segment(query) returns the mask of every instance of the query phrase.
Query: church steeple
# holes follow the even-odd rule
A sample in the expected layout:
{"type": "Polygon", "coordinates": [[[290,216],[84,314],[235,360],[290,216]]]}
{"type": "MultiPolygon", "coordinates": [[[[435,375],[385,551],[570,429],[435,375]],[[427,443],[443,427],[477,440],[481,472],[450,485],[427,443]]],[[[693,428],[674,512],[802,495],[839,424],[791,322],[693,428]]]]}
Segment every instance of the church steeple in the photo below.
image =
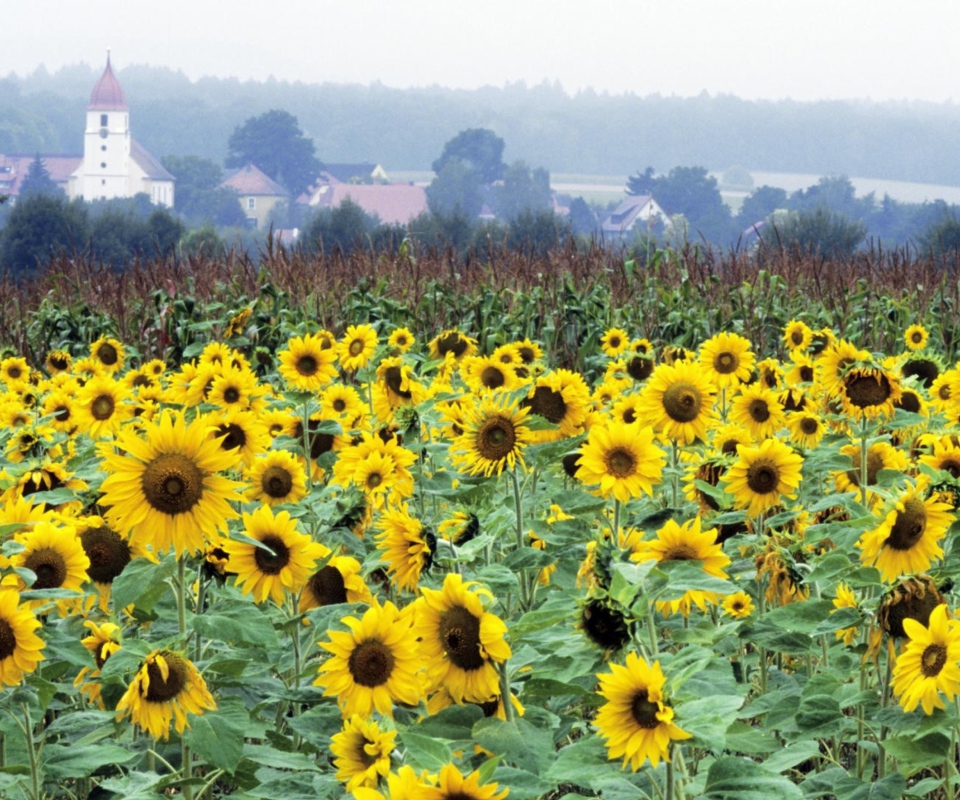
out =
{"type": "Polygon", "coordinates": [[[123,90],[112,69],[109,50],[108,48],[106,68],[92,92],[88,111],[129,111],[123,90]]]}

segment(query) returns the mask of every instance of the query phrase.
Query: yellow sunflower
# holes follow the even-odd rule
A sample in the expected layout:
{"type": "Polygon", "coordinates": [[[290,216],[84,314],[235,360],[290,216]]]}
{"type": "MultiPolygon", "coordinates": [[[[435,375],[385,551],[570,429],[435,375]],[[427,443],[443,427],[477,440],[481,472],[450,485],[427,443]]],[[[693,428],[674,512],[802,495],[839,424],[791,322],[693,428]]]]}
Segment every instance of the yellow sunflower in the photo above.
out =
{"type": "Polygon", "coordinates": [[[540,376],[535,380],[521,405],[530,409],[530,413],[538,415],[557,426],[557,430],[540,430],[532,432],[533,440],[538,442],[553,441],[578,435],[582,433],[587,421],[590,405],[590,391],[583,377],[578,373],[563,369],[559,369],[540,376]]]}
{"type": "Polygon", "coordinates": [[[476,351],[476,341],[472,338],[455,329],[442,330],[429,344],[430,355],[432,359],[444,361],[448,354],[452,355],[455,361],[460,361],[463,357],[473,355],[476,351]]]}
{"type": "Polygon", "coordinates": [[[150,557],[149,552],[125,539],[107,525],[103,519],[97,516],[82,517],[77,520],[78,537],[89,560],[87,571],[88,578],[96,584],[101,596],[101,608],[106,609],[112,583],[135,557],[150,557]]]}
{"type": "Polygon", "coordinates": [[[128,403],[129,393],[121,384],[109,377],[96,377],[88,381],[78,393],[76,401],[76,417],[79,427],[93,439],[98,439],[114,433],[119,429],[121,423],[133,415],[133,407],[128,403]]]}
{"type": "Polygon", "coordinates": [[[209,426],[209,437],[218,442],[221,449],[237,457],[245,467],[250,466],[256,458],[267,450],[271,442],[269,433],[256,412],[235,405],[225,410],[213,411],[206,415],[206,420],[209,426]]]}
{"type": "MultiPolygon", "coordinates": [[[[636,561],[648,561],[667,562],[692,560],[701,561],[704,573],[725,580],[728,576],[724,570],[731,562],[717,542],[717,528],[701,530],[701,519],[699,515],[679,526],[673,519],[669,520],[657,532],[655,539],[639,543],[631,558],[636,561]]],[[[667,616],[678,611],[688,617],[693,603],[704,612],[708,603],[717,604],[721,595],[713,592],[690,590],[677,600],[657,601],[657,609],[667,616]]]]}
{"type": "Polygon", "coordinates": [[[296,503],[306,496],[306,473],[302,459],[287,451],[279,450],[272,450],[261,456],[258,456],[248,470],[245,476],[249,486],[245,493],[247,499],[275,506],[287,503],[296,503]]]}
{"type": "Polygon", "coordinates": [[[0,686],[17,686],[22,682],[24,674],[33,673],[44,658],[42,652],[46,643],[35,633],[41,626],[28,604],[20,602],[20,593],[12,588],[1,587],[0,592],[0,686]]]}
{"type": "Polygon", "coordinates": [[[513,366],[503,363],[492,357],[474,356],[469,356],[462,358],[460,374],[472,393],[479,394],[500,391],[509,392],[519,387],[522,383],[513,366]]]}
{"type": "Polygon", "coordinates": [[[99,679],[101,670],[109,657],[121,649],[121,632],[119,626],[110,622],[105,622],[99,625],[88,619],[83,625],[90,630],[90,634],[81,640],[81,644],[89,651],[95,663],[95,667],[82,667],[74,682],[74,686],[79,687],[82,693],[86,695],[91,702],[104,709],[99,679]]]}
{"type": "MultiPolygon", "coordinates": [[[[867,475],[868,499],[878,497],[869,487],[877,485],[878,475],[881,470],[893,470],[905,472],[908,466],[907,456],[888,442],[872,442],[867,449],[867,475]]],[[[861,471],[861,449],[859,444],[849,444],[840,448],[840,454],[851,457],[852,465],[850,469],[832,473],[838,492],[856,492],[860,491],[861,471]]]]}
{"type": "Polygon", "coordinates": [[[650,426],[670,440],[684,445],[692,443],[698,439],[705,440],[707,429],[716,417],[713,408],[715,388],[698,365],[684,361],[676,361],[673,365],[663,364],[657,366],[641,392],[638,410],[642,424],[650,426]]]}
{"type": "MultiPolygon", "coordinates": [[[[373,600],[371,592],[360,573],[362,565],[356,559],[348,556],[332,556],[328,562],[308,578],[300,596],[298,612],[303,613],[311,609],[339,603],[358,603],[371,604],[373,600]]],[[[322,549],[321,560],[328,557],[330,552],[325,546],[319,545],[322,549]]]]}
{"type": "Polygon", "coordinates": [[[884,418],[893,416],[896,402],[901,398],[901,388],[899,380],[894,374],[879,367],[869,366],[853,366],[846,371],[839,387],[836,391],[846,413],[850,416],[863,416],[869,419],[884,418]]]}
{"type": "Polygon", "coordinates": [[[239,409],[260,411],[264,408],[263,391],[259,386],[255,374],[248,370],[226,367],[213,380],[205,399],[206,401],[223,409],[239,409]]]}
{"type": "Polygon", "coordinates": [[[389,601],[382,606],[375,600],[360,620],[351,616],[341,620],[350,631],[328,631],[329,641],[318,642],[319,646],[331,654],[319,667],[319,674],[313,683],[324,688],[323,696],[335,697],[345,718],[356,714],[364,718],[369,717],[373,710],[392,718],[394,701],[416,707],[423,695],[420,675],[421,657],[417,640],[412,628],[411,605],[400,611],[389,601]]]}
{"type": "Polygon", "coordinates": [[[435,546],[435,537],[420,521],[409,514],[405,503],[395,508],[384,511],[379,522],[380,533],[376,537],[378,548],[387,562],[387,573],[400,590],[416,591],[422,571],[432,563],[435,546]]]}
{"type": "Polygon", "coordinates": [[[124,363],[125,353],[123,345],[116,339],[104,335],[90,345],[90,357],[105,371],[112,374],[122,369],[124,363]]]}
{"type": "Polygon", "coordinates": [[[69,372],[72,365],[72,358],[69,352],[63,349],[55,349],[48,353],[44,363],[48,373],[52,376],[57,374],[69,372]]]}
{"type": "MultiPolygon", "coordinates": [[[[362,420],[365,412],[365,402],[358,391],[352,386],[340,383],[334,383],[324,389],[320,399],[321,409],[328,417],[341,419],[344,428],[348,430],[352,427],[359,427],[353,420],[362,420]]],[[[380,378],[380,371],[378,367],[378,381],[380,378]]],[[[385,359],[381,365],[391,359],[385,359]]]]}
{"type": "MultiPolygon", "coordinates": [[[[424,787],[417,796],[423,800],[503,800],[508,794],[508,788],[498,792],[499,787],[497,783],[482,785],[479,771],[473,771],[466,777],[462,775],[457,767],[452,764],[447,764],[440,769],[437,787],[424,787]]],[[[395,800],[395,796],[391,792],[391,800],[395,800]]]]}
{"type": "Polygon", "coordinates": [[[471,475],[482,474],[488,477],[493,474],[500,475],[505,468],[514,469],[517,464],[524,470],[523,451],[532,438],[527,422],[530,409],[520,407],[506,396],[481,398],[477,404],[466,409],[463,422],[463,433],[455,438],[452,446],[453,458],[455,465],[466,468],[471,475]]]}
{"type": "Polygon", "coordinates": [[[922,475],[914,485],[901,494],[892,508],[884,514],[878,526],[861,537],[857,544],[861,551],[861,562],[878,569],[884,581],[892,582],[902,575],[908,575],[927,571],[934,560],[943,557],[943,551],[940,544],[954,518],[951,505],[940,500],[936,492],[924,498],[928,480],[922,475]]]}
{"type": "Polygon", "coordinates": [[[653,767],[658,766],[660,759],[670,761],[670,747],[672,742],[690,738],[691,734],[682,730],[673,722],[674,714],[673,708],[667,704],[663,689],[666,679],[662,672],[659,661],[655,661],[652,666],[634,652],[627,654],[625,665],[610,663],[611,673],[599,673],[599,693],[607,702],[601,706],[594,721],[599,733],[605,739],[609,760],[623,758],[624,768],[629,763],[634,773],[649,759],[653,767]]]}
{"type": "Polygon", "coordinates": [[[816,376],[826,395],[833,395],[843,383],[844,378],[849,369],[858,362],[868,362],[872,359],[870,352],[859,348],[845,340],[838,340],[828,344],[816,360],[815,365],[816,376]]]}
{"type": "Polygon", "coordinates": [[[745,591],[739,590],[726,596],[725,596],[721,604],[724,614],[738,620],[749,618],[755,609],[752,599],[745,591]]]}
{"type": "Polygon", "coordinates": [[[524,365],[529,367],[543,358],[543,348],[537,343],[532,341],[528,338],[513,343],[524,365]]]}
{"type": "Polygon", "coordinates": [[[749,340],[737,334],[721,332],[704,342],[700,347],[699,362],[708,379],[719,389],[734,387],[749,380],[756,361],[755,355],[751,352],[749,340]]]}
{"type": "Polygon", "coordinates": [[[187,713],[201,715],[208,710],[216,710],[216,704],[203,679],[194,664],[179,654],[165,649],[152,650],[142,662],[134,678],[115,708],[117,721],[129,716],[132,722],[155,738],[169,739],[171,720],[180,735],[188,726],[187,713]]]}
{"type": "Polygon", "coordinates": [[[932,451],[920,456],[919,462],[928,466],[935,470],[940,470],[946,472],[954,479],[960,479],[960,445],[945,436],[934,441],[932,451]]]}
{"type": "Polygon", "coordinates": [[[740,392],[731,400],[729,415],[731,421],[749,431],[754,440],[761,440],[774,435],[784,426],[785,418],[783,409],[777,399],[776,393],[767,387],[757,384],[742,387],[740,392]]]}
{"type": "Polygon", "coordinates": [[[402,447],[395,437],[385,440],[379,435],[364,433],[359,441],[350,444],[339,451],[339,458],[334,466],[332,482],[342,486],[355,486],[365,493],[367,501],[376,509],[386,504],[395,505],[413,494],[414,486],[413,474],[408,470],[417,460],[416,454],[402,447]]]}
{"type": "Polygon", "coordinates": [[[122,535],[129,535],[136,541],[149,544],[156,553],[163,553],[172,547],[178,555],[204,549],[204,537],[226,529],[226,519],[238,516],[230,504],[241,484],[217,474],[234,466],[237,458],[207,436],[207,422],[201,417],[188,424],[182,415],[164,410],[158,420],[144,424],[145,439],[131,431],[120,432],[116,443],[120,452],[104,450],[103,465],[108,475],[101,485],[101,503],[110,507],[105,516],[112,528],[122,535]]]}
{"type": "MultiPolygon", "coordinates": [[[[25,548],[10,558],[10,566],[29,569],[37,576],[30,588],[34,590],[57,589],[83,593],[83,586],[88,580],[87,572],[90,562],[74,527],[45,520],[33,524],[16,535],[16,539],[25,548]]],[[[3,579],[6,586],[16,586],[19,591],[25,590],[27,585],[21,576],[12,574],[3,579]]],[[[77,605],[74,599],[54,600],[61,614],[65,615],[77,605]]],[[[34,610],[50,602],[42,599],[27,601],[27,606],[34,610]]]]}
{"type": "Polygon", "coordinates": [[[388,338],[388,346],[400,354],[404,353],[411,349],[415,342],[415,338],[411,331],[404,327],[393,330],[388,338]]]}
{"type": "Polygon", "coordinates": [[[372,359],[378,344],[377,332],[370,324],[350,325],[338,345],[339,360],[341,368],[348,372],[354,372],[363,367],[372,359]]]}
{"type": "Polygon", "coordinates": [[[800,483],[803,458],[778,439],[767,439],[755,448],[741,445],[737,448],[738,458],[726,471],[721,480],[726,484],[725,490],[733,496],[735,508],[746,508],[749,515],[756,516],[779,504],[783,497],[794,498],[800,483]]]}
{"type": "Polygon", "coordinates": [[[611,327],[602,336],[600,342],[602,351],[610,358],[617,358],[627,350],[630,344],[630,339],[626,331],[615,327],[611,327]]]}
{"type": "Polygon", "coordinates": [[[617,500],[624,503],[645,493],[652,496],[654,486],[661,482],[665,458],[663,451],[653,443],[653,433],[651,429],[613,422],[608,425],[595,425],[590,428],[588,438],[580,450],[579,465],[576,475],[586,486],[598,486],[599,493],[606,498],[612,496],[617,500]]]}
{"type": "Polygon", "coordinates": [[[55,429],[71,435],[77,430],[78,424],[75,413],[76,403],[76,391],[63,388],[52,391],[45,395],[41,403],[41,415],[50,418],[50,423],[55,429]]]}
{"type": "Polygon", "coordinates": [[[482,703],[494,697],[499,691],[498,665],[510,658],[511,650],[505,639],[507,627],[499,617],[484,609],[493,596],[487,589],[474,582],[464,582],[459,574],[447,573],[441,590],[421,589],[422,596],[416,603],[414,630],[420,640],[420,654],[425,661],[429,692],[443,686],[458,705],[465,702],[482,703]]]}
{"type": "Polygon", "coordinates": [[[263,603],[268,596],[280,607],[284,603],[285,593],[296,594],[305,584],[316,562],[321,559],[325,548],[297,530],[297,522],[284,510],[274,515],[271,505],[264,505],[252,513],[242,513],[243,532],[248,538],[260,542],[260,546],[243,541],[225,539],[222,546],[228,556],[231,572],[236,573],[236,581],[243,594],[252,594],[256,603],[263,603]]]}
{"type": "Polygon", "coordinates": [[[784,328],[783,337],[784,346],[788,352],[800,352],[804,351],[809,347],[813,340],[813,330],[801,320],[791,319],[784,328]]]}
{"type": "Polygon", "coordinates": [[[927,715],[932,714],[934,708],[945,709],[941,693],[951,702],[960,692],[960,621],[948,618],[946,604],[936,605],[931,613],[928,627],[912,619],[904,619],[903,625],[909,639],[896,661],[893,672],[893,692],[905,712],[911,712],[920,704],[927,715]]]}
{"type": "Polygon", "coordinates": [[[280,363],[278,370],[288,386],[297,390],[317,392],[337,377],[337,371],[335,365],[337,354],[333,348],[323,345],[328,341],[318,335],[307,334],[301,337],[292,337],[287,344],[287,348],[279,354],[280,363]]]}
{"type": "Polygon", "coordinates": [[[337,768],[336,779],[345,784],[346,791],[351,792],[360,787],[375,788],[381,778],[385,778],[390,770],[390,756],[395,748],[396,731],[382,730],[377,721],[364,718],[358,715],[351,715],[344,723],[340,732],[331,737],[330,752],[334,757],[333,764],[337,768]]]}
{"type": "Polygon", "coordinates": [[[906,329],[904,336],[906,347],[911,351],[918,351],[925,348],[929,339],[929,333],[921,324],[913,324],[906,329]]]}
{"type": "MultiPolygon", "coordinates": [[[[849,585],[845,583],[838,583],[836,589],[836,597],[832,602],[834,609],[831,614],[841,608],[851,608],[858,609],[859,605],[855,594],[849,585]]],[[[854,643],[858,630],[858,626],[854,626],[836,631],[835,635],[837,640],[841,640],[848,646],[854,643]]]]}
{"type": "Polygon", "coordinates": [[[786,423],[790,433],[790,441],[805,450],[812,450],[818,446],[826,432],[826,427],[821,417],[814,412],[799,411],[791,413],[787,417],[786,423]]]}

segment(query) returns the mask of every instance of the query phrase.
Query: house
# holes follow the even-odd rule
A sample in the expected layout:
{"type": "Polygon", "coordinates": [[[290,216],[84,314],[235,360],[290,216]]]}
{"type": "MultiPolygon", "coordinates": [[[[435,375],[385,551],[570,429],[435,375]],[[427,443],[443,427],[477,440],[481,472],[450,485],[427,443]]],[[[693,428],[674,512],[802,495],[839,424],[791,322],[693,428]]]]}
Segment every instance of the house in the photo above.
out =
{"type": "Polygon", "coordinates": [[[427,210],[427,199],[424,187],[411,184],[377,184],[371,185],[335,183],[321,185],[312,191],[308,201],[308,205],[323,208],[335,208],[348,198],[362,208],[366,213],[377,216],[383,224],[405,224],[427,210]]]}
{"type": "Polygon", "coordinates": [[[601,230],[604,236],[624,236],[660,225],[669,227],[671,223],[669,217],[650,195],[640,195],[626,197],[601,224],[601,230]]]}
{"type": "Polygon", "coordinates": [[[263,228],[267,226],[270,213],[280,204],[289,202],[290,193],[253,164],[248,164],[229,173],[221,183],[220,188],[230,189],[239,195],[239,199],[250,226],[256,228],[263,228]]]}
{"type": "MultiPolygon", "coordinates": [[[[0,194],[7,195],[14,201],[19,196],[23,180],[26,176],[32,163],[37,158],[36,154],[13,154],[11,155],[0,155],[0,194]]],[[[40,155],[41,161],[50,176],[66,194],[70,177],[83,160],[83,156],[48,156],[40,155]]]]}
{"type": "Polygon", "coordinates": [[[321,181],[328,183],[353,183],[357,184],[380,183],[389,183],[389,177],[381,165],[368,162],[357,163],[325,164],[321,173],[321,181]]]}

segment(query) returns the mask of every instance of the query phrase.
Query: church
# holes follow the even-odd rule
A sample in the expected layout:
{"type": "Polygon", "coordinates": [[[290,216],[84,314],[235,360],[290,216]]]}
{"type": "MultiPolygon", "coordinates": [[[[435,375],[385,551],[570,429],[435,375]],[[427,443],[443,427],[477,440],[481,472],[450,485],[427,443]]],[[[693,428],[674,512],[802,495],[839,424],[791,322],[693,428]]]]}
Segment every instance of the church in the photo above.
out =
{"type": "MultiPolygon", "coordinates": [[[[141,145],[131,135],[129,108],[122,88],[113,71],[108,50],[106,67],[93,89],[86,112],[83,157],[40,155],[52,179],[62,187],[70,199],[79,198],[89,202],[100,199],[129,198],[141,193],[147,194],[153,204],[172,208],[174,203],[175,178],[141,145]]],[[[0,193],[18,197],[20,185],[36,155],[0,155],[0,193]]]]}

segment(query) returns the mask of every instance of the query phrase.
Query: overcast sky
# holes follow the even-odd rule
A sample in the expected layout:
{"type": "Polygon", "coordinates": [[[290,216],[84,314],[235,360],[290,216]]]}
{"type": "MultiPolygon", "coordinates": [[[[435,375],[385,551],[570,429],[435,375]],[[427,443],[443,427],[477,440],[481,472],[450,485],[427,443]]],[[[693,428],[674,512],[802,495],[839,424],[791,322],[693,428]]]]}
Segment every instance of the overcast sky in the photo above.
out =
{"type": "Polygon", "coordinates": [[[487,0],[467,3],[460,0],[233,0],[229,2],[202,0],[5,0],[0,20],[0,75],[30,73],[42,63],[51,71],[69,64],[102,65],[107,46],[118,69],[133,63],[169,66],[194,79],[206,75],[367,84],[377,81],[392,87],[434,85],[468,88],[526,80],[528,84],[557,80],[570,93],[589,86],[603,92],[692,96],[704,91],[755,98],[811,100],[829,98],[960,100],[960,3],[955,0],[740,0],[619,0],[591,3],[580,0],[487,0]]]}

